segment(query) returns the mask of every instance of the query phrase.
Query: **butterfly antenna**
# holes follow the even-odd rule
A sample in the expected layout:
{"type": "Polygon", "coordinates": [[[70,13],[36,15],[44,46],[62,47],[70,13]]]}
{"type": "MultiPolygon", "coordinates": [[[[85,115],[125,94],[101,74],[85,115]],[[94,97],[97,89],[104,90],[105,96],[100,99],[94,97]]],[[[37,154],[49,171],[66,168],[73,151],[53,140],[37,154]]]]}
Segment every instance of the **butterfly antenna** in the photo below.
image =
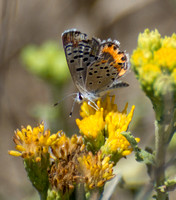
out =
{"type": "Polygon", "coordinates": [[[61,99],[61,100],[57,102],[52,106],[57,106],[59,104],[64,100],[69,97],[75,95],[77,95],[77,93],[73,93],[71,94],[70,94],[61,99]]]}
{"type": "Polygon", "coordinates": [[[69,115],[69,117],[72,117],[73,112],[76,100],[76,98],[74,98],[74,99],[71,111],[69,115]]]}

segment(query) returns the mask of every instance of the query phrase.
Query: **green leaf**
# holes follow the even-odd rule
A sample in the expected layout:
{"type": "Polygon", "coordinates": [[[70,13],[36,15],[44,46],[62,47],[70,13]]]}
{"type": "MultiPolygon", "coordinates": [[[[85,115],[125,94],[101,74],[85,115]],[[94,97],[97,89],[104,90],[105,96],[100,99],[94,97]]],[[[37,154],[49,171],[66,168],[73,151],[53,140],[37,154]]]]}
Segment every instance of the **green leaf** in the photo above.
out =
{"type": "Polygon", "coordinates": [[[133,149],[135,153],[136,161],[141,162],[143,162],[148,165],[153,165],[154,163],[154,158],[153,154],[152,154],[149,152],[138,147],[138,144],[135,139],[133,135],[129,132],[123,132],[122,134],[125,138],[126,136],[126,138],[131,145],[131,146],[133,149]]]}

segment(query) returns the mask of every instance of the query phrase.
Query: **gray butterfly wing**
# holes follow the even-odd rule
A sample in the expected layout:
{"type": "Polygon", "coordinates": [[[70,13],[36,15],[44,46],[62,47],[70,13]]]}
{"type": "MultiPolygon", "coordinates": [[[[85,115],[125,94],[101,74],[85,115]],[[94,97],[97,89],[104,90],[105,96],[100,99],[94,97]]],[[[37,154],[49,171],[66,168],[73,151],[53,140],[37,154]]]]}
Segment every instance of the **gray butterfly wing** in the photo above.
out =
{"type": "Polygon", "coordinates": [[[119,78],[124,75],[129,68],[127,55],[119,50],[119,43],[116,41],[111,41],[110,40],[103,42],[100,46],[98,55],[98,59],[88,66],[86,74],[85,86],[87,91],[91,93],[99,94],[102,92],[109,90],[114,89],[118,87],[126,86],[129,84],[123,83],[118,81],[119,78]]]}
{"type": "Polygon", "coordinates": [[[63,46],[64,48],[66,57],[69,69],[73,80],[80,92],[85,90],[85,82],[87,70],[87,67],[95,61],[95,55],[99,48],[99,41],[95,39],[90,40],[88,39],[86,34],[76,30],[77,29],[71,29],[67,31],[65,31],[62,35],[63,46]]]}

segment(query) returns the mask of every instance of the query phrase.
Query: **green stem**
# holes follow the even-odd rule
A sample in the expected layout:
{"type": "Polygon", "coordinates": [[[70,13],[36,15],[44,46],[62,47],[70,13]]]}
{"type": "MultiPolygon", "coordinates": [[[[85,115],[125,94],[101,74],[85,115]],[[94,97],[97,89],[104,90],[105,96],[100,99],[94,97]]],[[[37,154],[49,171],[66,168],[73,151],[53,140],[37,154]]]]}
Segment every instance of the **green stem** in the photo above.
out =
{"type": "Polygon", "coordinates": [[[156,153],[155,162],[155,176],[156,184],[157,200],[168,200],[168,194],[167,192],[163,192],[158,188],[164,185],[165,179],[165,162],[166,154],[167,144],[165,126],[157,122],[156,121],[155,140],[155,149],[156,153]]]}
{"type": "Polygon", "coordinates": [[[46,200],[47,198],[47,191],[42,191],[44,192],[39,193],[40,199],[41,200],[46,200]]]}

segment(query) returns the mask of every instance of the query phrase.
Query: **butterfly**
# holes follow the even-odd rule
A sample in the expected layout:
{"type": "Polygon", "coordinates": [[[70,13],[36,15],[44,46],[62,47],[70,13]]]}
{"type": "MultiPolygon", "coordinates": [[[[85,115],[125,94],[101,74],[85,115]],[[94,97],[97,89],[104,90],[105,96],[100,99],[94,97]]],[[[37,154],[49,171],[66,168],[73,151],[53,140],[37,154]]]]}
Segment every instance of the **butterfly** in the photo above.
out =
{"type": "Polygon", "coordinates": [[[62,40],[66,58],[67,62],[73,81],[79,92],[77,94],[75,100],[80,104],[83,100],[87,100],[89,105],[97,109],[97,105],[95,104],[95,100],[104,95],[109,91],[113,90],[120,87],[127,87],[129,83],[122,82],[118,79],[123,76],[128,71],[130,67],[129,62],[129,56],[124,51],[120,51],[119,47],[120,43],[116,40],[112,40],[110,39],[101,41],[101,40],[94,37],[89,39],[86,34],[79,31],[75,29],[70,29],[62,32],[62,40]]]}

